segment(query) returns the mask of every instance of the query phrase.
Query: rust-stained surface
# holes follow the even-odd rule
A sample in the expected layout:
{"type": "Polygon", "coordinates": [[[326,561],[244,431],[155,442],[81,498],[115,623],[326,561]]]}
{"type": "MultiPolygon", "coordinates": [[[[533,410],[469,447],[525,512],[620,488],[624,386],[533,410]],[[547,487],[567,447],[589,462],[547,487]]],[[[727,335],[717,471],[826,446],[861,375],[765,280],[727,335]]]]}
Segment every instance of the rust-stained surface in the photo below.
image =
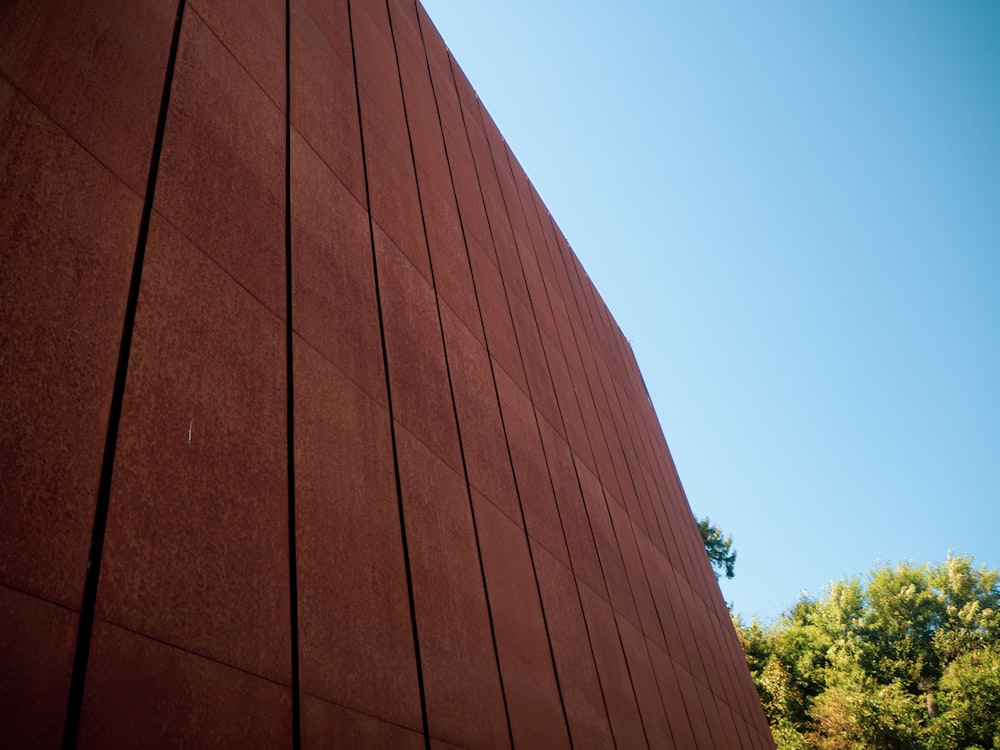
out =
{"type": "Polygon", "coordinates": [[[774,745],[657,419],[627,341],[424,9],[411,0],[289,0],[246,4],[232,0],[10,1],[0,5],[0,727],[3,747],[295,747],[590,747],[769,748],[774,745]]]}

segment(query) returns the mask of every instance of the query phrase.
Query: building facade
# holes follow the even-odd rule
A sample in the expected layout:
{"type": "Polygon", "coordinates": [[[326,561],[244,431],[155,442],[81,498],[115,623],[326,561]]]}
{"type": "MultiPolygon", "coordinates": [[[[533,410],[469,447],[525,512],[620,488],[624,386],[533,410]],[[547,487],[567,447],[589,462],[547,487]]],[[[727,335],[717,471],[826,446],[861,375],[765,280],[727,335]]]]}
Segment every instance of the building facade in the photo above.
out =
{"type": "Polygon", "coordinates": [[[4,747],[508,747],[772,748],[767,724],[634,357],[605,305],[422,7],[409,0],[12,0],[0,4],[0,351],[0,736],[4,747]]]}

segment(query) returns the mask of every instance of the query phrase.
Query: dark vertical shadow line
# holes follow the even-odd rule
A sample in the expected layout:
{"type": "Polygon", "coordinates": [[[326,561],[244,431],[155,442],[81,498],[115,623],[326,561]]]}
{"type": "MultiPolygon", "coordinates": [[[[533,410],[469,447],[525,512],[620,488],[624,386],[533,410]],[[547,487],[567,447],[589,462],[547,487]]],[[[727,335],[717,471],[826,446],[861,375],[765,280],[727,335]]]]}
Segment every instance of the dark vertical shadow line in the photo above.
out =
{"type": "Polygon", "coordinates": [[[285,277],[286,309],[286,377],[287,469],[288,535],[290,612],[292,726],[293,750],[301,748],[301,727],[298,622],[298,608],[295,500],[294,407],[294,355],[292,237],[291,162],[291,19],[290,0],[285,1],[285,116],[285,277]]]}
{"type": "MultiPolygon", "coordinates": [[[[628,477],[633,488],[640,513],[648,529],[653,530],[663,539],[663,530],[654,509],[643,503],[638,492],[639,485],[649,488],[641,472],[640,447],[632,433],[631,422],[635,421],[634,400],[629,398],[627,392],[623,398],[621,391],[625,389],[624,385],[608,367],[609,385],[605,385],[605,395],[613,412],[612,395],[617,404],[625,434],[619,430],[612,414],[612,418],[628,477]],[[626,451],[626,441],[632,450],[638,468],[634,472],[626,451]]],[[[653,534],[649,532],[650,540],[653,541],[653,534]]],[[[610,312],[606,311],[610,317],[610,312]]]]}
{"type": "MultiPolygon", "coordinates": [[[[666,643],[666,629],[663,623],[664,617],[653,593],[652,585],[649,579],[649,574],[642,562],[641,553],[636,543],[636,552],[639,557],[642,570],[643,578],[656,614],[658,623],[664,638],[664,643],[666,643]]],[[[611,416],[612,426],[611,431],[617,439],[620,450],[621,448],[626,471],[634,493],[638,502],[638,495],[636,481],[634,476],[625,451],[625,445],[621,435],[614,426],[614,420],[611,416]]],[[[619,410],[621,411],[623,420],[627,422],[626,414],[617,390],[613,374],[609,370],[608,377],[611,381],[611,388],[617,402],[619,410]]],[[[609,410],[614,408],[608,391],[608,388],[603,379],[598,371],[596,379],[607,402],[609,410]]],[[[598,327],[598,321],[595,319],[594,310],[588,303],[587,312],[596,331],[598,327]]],[[[582,294],[586,295],[586,290],[584,286],[583,281],[578,274],[578,281],[582,294]]],[[[603,422],[598,414],[598,420],[602,425],[602,431],[606,431],[603,422]]],[[[645,518],[645,514],[640,503],[640,511],[645,518]]],[[[661,687],[661,701],[666,705],[663,699],[661,687]]],[[[657,527],[659,527],[658,520],[654,516],[654,521],[657,521],[657,527]]],[[[605,440],[608,441],[607,433],[605,432],[605,440]]],[[[657,683],[659,688],[659,680],[657,677],[657,683]]],[[[626,489],[622,488],[623,494],[626,489]]]]}
{"type": "Polygon", "coordinates": [[[63,740],[63,748],[75,748],[77,743],[93,628],[117,443],[145,253],[153,205],[155,189],[185,5],[185,0],[179,0],[165,75],[144,200],[130,280],[104,447],[97,499],[80,612],[78,633],[73,662],[63,740]]]}
{"type": "MultiPolygon", "coordinates": [[[[515,469],[506,424],[503,420],[503,407],[493,367],[492,357],[490,357],[491,374],[493,378],[498,407],[501,415],[509,459],[516,489],[526,545],[534,579],[552,667],[567,735],[571,748],[575,746],[566,708],[564,694],[564,689],[560,678],[552,642],[550,626],[539,580],[526,519],[522,494],[517,484],[517,473],[515,469]]],[[[472,159],[474,168],[476,172],[480,195],[483,206],[492,243],[496,248],[496,237],[493,230],[493,223],[490,217],[490,212],[486,202],[482,177],[475,159],[475,153],[461,100],[461,95],[458,89],[454,68],[457,64],[449,51],[449,60],[452,67],[452,76],[456,86],[456,92],[472,159]]],[[[525,373],[527,386],[529,391],[528,396],[534,412],[534,402],[531,398],[531,387],[527,380],[527,370],[524,365],[524,358],[517,327],[503,275],[503,271],[500,267],[498,254],[498,270],[500,277],[508,312],[515,335],[515,340],[518,350],[518,355],[525,373]]],[[[498,185],[502,196],[502,189],[499,184],[499,175],[497,175],[498,185]]],[[[509,212],[506,220],[510,224],[509,212]]],[[[496,173],[496,167],[494,162],[494,173],[496,173]]],[[[511,224],[511,232],[513,237],[513,228],[511,224]]],[[[488,137],[486,145],[489,149],[488,137]]],[[[539,440],[541,443],[541,436],[539,432],[539,440]]]]}
{"type": "MultiPolygon", "coordinates": [[[[514,743],[507,699],[497,645],[492,607],[482,554],[480,538],[468,469],[453,381],[441,310],[441,301],[438,293],[433,259],[431,253],[422,198],[420,191],[420,180],[410,127],[402,74],[399,64],[398,48],[392,23],[391,3],[387,0],[386,4],[390,22],[390,30],[394,49],[408,135],[411,158],[415,178],[425,244],[427,248],[439,328],[444,354],[448,383],[463,469],[463,478],[465,483],[476,548],[494,655],[497,668],[509,739],[512,747],[514,743]]],[[[422,30],[420,26],[419,11],[415,7],[417,20],[425,62],[427,66],[428,80],[434,100],[446,161],[451,172],[442,124],[422,30]]],[[[462,227],[463,243],[465,242],[464,227],[462,227]]],[[[452,177],[452,190],[456,190],[452,177]]],[[[476,301],[479,310],[478,295],[476,301]]],[[[458,204],[456,196],[456,210],[458,204]]]]}
{"type": "MultiPolygon", "coordinates": [[[[539,337],[542,342],[543,356],[545,360],[546,368],[554,393],[556,388],[556,384],[552,374],[551,366],[549,363],[549,355],[544,346],[544,341],[542,341],[542,333],[537,317],[536,307],[536,303],[529,287],[527,287],[527,276],[524,270],[524,262],[520,255],[520,251],[518,251],[518,258],[522,273],[528,290],[529,302],[535,315],[536,327],[539,337]]],[[[579,580],[575,580],[578,599],[581,607],[581,612],[584,616],[584,624],[588,637],[588,642],[591,647],[591,655],[594,662],[595,672],[598,676],[598,682],[605,708],[606,715],[608,716],[609,728],[614,736],[614,729],[607,706],[607,701],[605,695],[605,689],[603,684],[600,679],[600,673],[597,665],[596,658],[593,653],[593,646],[590,640],[590,627],[586,620],[585,612],[583,609],[583,603],[579,588],[579,580]]],[[[503,143],[507,158],[506,160],[513,182],[513,187],[517,195],[521,210],[526,222],[528,221],[528,214],[525,205],[525,199],[520,188],[518,186],[518,182],[514,170],[514,166],[511,161],[511,155],[508,147],[503,143]]],[[[574,474],[583,505],[584,513],[587,519],[588,527],[594,540],[596,550],[596,538],[594,534],[589,512],[587,509],[582,484],[577,467],[574,460],[574,474]]],[[[548,289],[543,277],[543,272],[539,263],[539,276],[542,281],[542,286],[545,297],[544,303],[548,305],[552,310],[552,304],[548,289]]],[[[568,434],[567,427],[562,405],[557,394],[556,397],[556,405],[563,431],[568,434]]],[[[537,204],[534,207],[535,218],[539,221],[539,229],[542,233],[542,241],[547,245],[544,229],[542,226],[538,211],[537,204]]],[[[566,539],[566,533],[562,522],[561,511],[559,515],[564,539],[566,539]]],[[[534,248],[534,244],[529,236],[529,241],[532,242],[532,246],[534,250],[536,259],[539,257],[539,250],[534,248]]],[[[602,577],[604,578],[607,589],[607,580],[603,568],[602,563],[602,577]]],[[[563,349],[563,355],[565,359],[565,351],[562,342],[559,342],[560,349],[563,349]]],[[[530,203],[534,204],[534,201],[529,194],[530,203]]],[[[538,422],[539,418],[536,412],[536,425],[538,422]]],[[[573,567],[572,559],[570,559],[571,571],[573,567]]],[[[508,215],[511,209],[507,205],[508,215]]],[[[544,302],[540,300],[538,304],[542,304],[544,302]]],[[[629,671],[630,681],[632,675],[629,671]]],[[[553,491],[555,491],[554,483],[553,485],[553,491]]],[[[579,396],[575,396],[578,401],[579,396]]],[[[624,647],[622,644],[623,652],[624,654],[624,647]]],[[[626,667],[628,667],[626,657],[626,667]]],[[[493,159],[496,160],[495,154],[493,159]]],[[[588,443],[590,442],[588,435],[588,443]]],[[[543,446],[543,454],[544,452],[544,444],[543,446]]],[[[568,548],[568,540],[567,542],[567,550],[568,548]]],[[[640,720],[642,721],[640,712],[640,720]]]]}
{"type": "MultiPolygon", "coordinates": [[[[541,302],[536,303],[532,294],[525,270],[521,250],[513,233],[513,222],[511,218],[511,207],[502,187],[500,171],[501,167],[489,136],[484,133],[491,156],[497,178],[497,183],[507,216],[508,222],[511,226],[515,253],[528,296],[528,300],[542,352],[545,367],[556,401],[556,408],[563,431],[568,434],[562,406],[556,391],[556,386],[549,362],[549,355],[546,350],[542,332],[538,318],[538,306],[541,302]]],[[[609,728],[614,739],[614,731],[607,705],[604,686],[601,681],[590,633],[590,626],[587,621],[582,596],[580,592],[580,582],[576,575],[571,554],[569,560],[569,566],[574,578],[574,585],[581,614],[591,653],[591,658],[594,664],[595,672],[598,678],[598,685],[604,706],[609,728]]],[[[535,425],[539,435],[549,480],[564,542],[568,553],[570,548],[557,497],[557,492],[550,465],[548,453],[545,448],[544,442],[541,438],[541,430],[540,417],[537,409],[533,409],[535,425]]],[[[508,147],[501,135],[501,145],[505,151],[507,166],[510,171],[511,183],[521,208],[521,212],[527,227],[527,216],[524,209],[524,203],[511,160],[508,147]]],[[[590,519],[587,511],[580,479],[574,461],[574,472],[581,495],[581,500],[590,528],[590,519]]],[[[537,264],[538,250],[529,236],[528,241],[531,245],[531,251],[535,256],[537,264]]],[[[527,377],[527,369],[522,355],[522,364],[525,368],[527,377]]],[[[485,108],[480,101],[480,107],[486,115],[485,108]]],[[[551,307],[550,301],[546,296],[546,302],[551,307]]],[[[529,394],[531,390],[530,381],[528,383],[529,394]]],[[[541,279],[541,268],[539,264],[539,273],[541,279]]],[[[528,231],[530,236],[530,227],[528,231]]],[[[591,526],[591,535],[593,531],[591,526]]]]}
{"type": "Polygon", "coordinates": [[[395,425],[383,310],[379,280],[378,261],[375,240],[375,223],[371,213],[371,205],[360,86],[357,67],[357,57],[353,27],[353,0],[348,0],[348,23],[351,41],[353,69],[365,186],[365,208],[369,217],[369,230],[372,258],[372,264],[377,305],[390,432],[393,452],[393,467],[402,547],[418,684],[425,750],[430,750],[430,740],[425,690],[413,586],[413,582],[402,495],[395,425]]]}
{"type": "MultiPolygon", "coordinates": [[[[612,467],[619,482],[620,491],[624,494],[624,489],[621,482],[622,478],[618,476],[618,470],[610,453],[610,441],[608,437],[608,433],[609,429],[617,438],[621,447],[621,437],[614,426],[608,428],[601,416],[596,400],[595,401],[595,412],[598,423],[600,427],[605,447],[608,451],[609,458],[612,458],[612,467]]],[[[663,696],[663,689],[660,683],[660,679],[652,665],[652,661],[649,654],[649,645],[646,643],[644,635],[643,640],[644,649],[656,684],[661,704],[668,719],[668,731],[674,731],[670,727],[669,716],[666,712],[666,708],[667,704],[663,696]]],[[[586,308],[586,312],[591,319],[592,326],[595,333],[595,339],[600,338],[599,331],[593,316],[593,310],[587,299],[581,300],[574,297],[581,322],[584,326],[583,312],[581,306],[586,308]]],[[[625,556],[622,552],[622,543],[619,530],[614,526],[613,516],[610,512],[610,501],[606,490],[603,492],[605,504],[612,522],[612,529],[619,555],[622,560],[623,566],[625,566],[625,556]]],[[[637,554],[640,554],[640,566],[642,569],[643,578],[650,593],[650,597],[657,615],[657,620],[664,638],[664,643],[666,643],[666,638],[660,614],[655,599],[652,594],[652,589],[648,579],[648,574],[644,565],[642,565],[641,555],[638,551],[638,546],[636,544],[637,554]]],[[[607,396],[607,392],[602,378],[598,369],[594,376],[595,380],[600,388],[600,390],[608,404],[608,409],[612,408],[607,396]]],[[[625,567],[626,575],[626,582],[633,599],[636,603],[638,613],[638,603],[636,600],[632,579],[628,574],[628,568],[625,567]]],[[[577,277],[577,286],[580,291],[580,295],[586,295],[586,291],[583,280],[579,276],[578,270],[575,274],[577,277]]],[[[596,394],[590,378],[585,372],[588,382],[588,387],[592,394],[596,394]]],[[[570,271],[565,257],[563,257],[563,262],[566,266],[567,278],[569,278],[570,271]]],[[[623,458],[626,462],[626,466],[631,480],[631,470],[627,464],[627,459],[623,453],[623,458]]],[[[639,626],[639,634],[645,634],[640,621],[639,626]]],[[[635,486],[633,481],[633,491],[635,491],[635,486]]],[[[626,509],[626,517],[629,513],[626,509]]],[[[639,511],[642,512],[641,506],[639,511]]],[[[572,286],[572,278],[570,282],[572,286]]]]}
{"type": "MultiPolygon", "coordinates": [[[[642,710],[638,701],[638,693],[635,687],[635,680],[632,674],[632,668],[629,664],[628,657],[624,645],[619,624],[615,615],[615,611],[613,606],[611,606],[612,616],[622,653],[633,694],[633,698],[635,702],[636,708],[647,744],[649,744],[648,732],[642,714],[642,710]]],[[[582,331],[578,336],[577,328],[569,314],[568,308],[567,311],[567,318],[569,322],[573,341],[577,351],[586,382],[587,390],[593,400],[594,392],[590,377],[587,372],[579,340],[580,337],[586,337],[586,330],[582,331]]],[[[610,605],[610,587],[608,583],[607,574],[604,569],[605,565],[604,561],[600,557],[600,549],[597,544],[589,509],[587,508],[581,480],[577,470],[577,479],[581,494],[584,499],[584,508],[588,521],[591,532],[598,555],[606,588],[608,589],[609,595],[609,607],[610,605]]],[[[608,515],[619,556],[622,560],[623,568],[624,566],[624,557],[621,552],[621,545],[618,539],[618,533],[615,528],[608,504],[607,493],[603,486],[603,482],[601,482],[602,490],[602,495],[608,515]]],[[[580,304],[574,293],[572,280],[570,277],[568,268],[565,268],[567,274],[566,279],[570,286],[567,290],[580,318],[581,324],[584,322],[580,310],[580,304]]],[[[558,238],[555,228],[554,221],[550,214],[549,221],[557,245],[556,251],[564,267],[567,266],[567,262],[558,243],[558,238]]],[[[596,461],[595,438],[590,432],[585,423],[584,430],[588,445],[596,461]]],[[[580,401],[581,397],[579,393],[576,394],[577,405],[582,417],[583,411],[580,401]]],[[[631,589],[631,583],[628,578],[626,569],[626,583],[629,587],[629,592],[634,601],[635,597],[631,589]]],[[[607,444],[606,436],[603,435],[603,424],[598,413],[597,419],[601,426],[602,436],[605,440],[605,448],[607,444]]],[[[598,410],[596,400],[594,400],[594,404],[595,414],[598,410]]],[[[596,476],[600,482],[600,476],[596,476]]],[[[553,263],[557,262],[554,257],[553,263]]],[[[640,625],[640,633],[642,632],[640,625]]]]}

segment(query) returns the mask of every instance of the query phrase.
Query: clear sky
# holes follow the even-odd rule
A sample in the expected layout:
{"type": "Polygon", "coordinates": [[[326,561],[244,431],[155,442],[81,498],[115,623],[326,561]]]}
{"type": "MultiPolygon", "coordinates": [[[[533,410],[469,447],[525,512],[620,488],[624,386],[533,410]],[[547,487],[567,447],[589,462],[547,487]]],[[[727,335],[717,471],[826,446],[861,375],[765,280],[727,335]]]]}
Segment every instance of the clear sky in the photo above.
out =
{"type": "Polygon", "coordinates": [[[639,0],[422,0],[427,10],[595,283],[634,349],[693,509],[733,534],[738,555],[735,579],[721,585],[737,613],[773,617],[792,604],[803,589],[818,595],[827,581],[865,572],[879,560],[940,561],[953,549],[997,568],[1000,559],[1000,3],[969,0],[954,2],[643,2],[639,0]]]}

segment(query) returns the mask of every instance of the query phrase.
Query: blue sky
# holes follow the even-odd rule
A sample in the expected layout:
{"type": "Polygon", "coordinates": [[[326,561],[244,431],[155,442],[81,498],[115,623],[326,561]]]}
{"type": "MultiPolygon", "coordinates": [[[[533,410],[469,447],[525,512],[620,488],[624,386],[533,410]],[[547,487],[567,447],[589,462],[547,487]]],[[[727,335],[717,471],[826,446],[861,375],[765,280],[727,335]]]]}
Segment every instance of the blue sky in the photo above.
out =
{"type": "Polygon", "coordinates": [[[818,595],[826,581],[865,571],[879,560],[943,561],[950,549],[1000,567],[1000,4],[993,2],[650,2],[423,0],[426,8],[632,343],[692,507],[733,534],[738,555],[736,578],[721,585],[737,613],[773,617],[793,603],[803,589],[818,595]]]}

